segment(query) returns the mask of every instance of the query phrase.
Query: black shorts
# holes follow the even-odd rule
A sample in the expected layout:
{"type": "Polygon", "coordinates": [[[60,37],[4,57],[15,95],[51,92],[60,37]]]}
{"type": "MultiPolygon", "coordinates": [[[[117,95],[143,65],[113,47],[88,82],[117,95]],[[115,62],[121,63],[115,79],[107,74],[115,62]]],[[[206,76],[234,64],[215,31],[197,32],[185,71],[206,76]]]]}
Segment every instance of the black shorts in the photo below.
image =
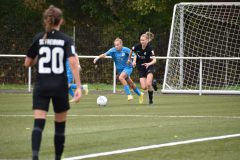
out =
{"type": "Polygon", "coordinates": [[[68,94],[67,92],[57,96],[43,96],[41,95],[36,92],[34,92],[33,95],[33,110],[37,109],[46,111],[47,113],[49,109],[49,104],[51,99],[52,100],[53,108],[55,113],[61,113],[66,111],[70,109],[68,94]]]}
{"type": "Polygon", "coordinates": [[[156,71],[155,70],[154,66],[150,66],[146,69],[147,68],[142,68],[142,66],[139,70],[138,68],[139,74],[139,78],[147,78],[147,76],[149,73],[153,73],[152,74],[156,71]]]}

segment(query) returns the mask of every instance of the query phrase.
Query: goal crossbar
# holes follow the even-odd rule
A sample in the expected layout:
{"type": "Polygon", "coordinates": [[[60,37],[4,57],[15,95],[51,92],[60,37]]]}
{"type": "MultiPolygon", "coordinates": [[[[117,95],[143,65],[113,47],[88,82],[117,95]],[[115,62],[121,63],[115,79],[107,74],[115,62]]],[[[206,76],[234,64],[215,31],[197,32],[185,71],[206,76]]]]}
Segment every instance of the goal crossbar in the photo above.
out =
{"type": "Polygon", "coordinates": [[[179,5],[203,5],[201,6],[208,5],[213,5],[215,6],[224,5],[228,6],[232,5],[230,6],[235,5],[240,5],[240,2],[192,2],[190,3],[184,2],[176,4],[179,5]]]}

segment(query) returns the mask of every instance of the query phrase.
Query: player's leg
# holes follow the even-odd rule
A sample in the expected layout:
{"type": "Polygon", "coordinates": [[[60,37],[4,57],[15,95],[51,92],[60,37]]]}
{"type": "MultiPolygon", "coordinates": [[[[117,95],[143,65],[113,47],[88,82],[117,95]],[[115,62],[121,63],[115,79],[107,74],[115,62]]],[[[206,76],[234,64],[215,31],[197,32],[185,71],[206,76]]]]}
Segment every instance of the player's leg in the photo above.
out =
{"type": "Polygon", "coordinates": [[[64,150],[65,138],[65,129],[66,123],[67,111],[59,113],[55,113],[55,133],[54,138],[55,154],[55,160],[60,160],[62,156],[64,150]]]}
{"type": "Polygon", "coordinates": [[[157,83],[156,79],[153,79],[152,84],[152,86],[155,92],[156,91],[158,90],[157,83]]]}
{"type": "Polygon", "coordinates": [[[140,77],[140,83],[141,87],[143,90],[147,90],[147,88],[146,77],[142,77],[141,79],[140,77]]]}
{"type": "Polygon", "coordinates": [[[147,88],[146,77],[141,77],[140,79],[140,83],[141,87],[143,90],[147,90],[147,88]]]}
{"type": "Polygon", "coordinates": [[[142,88],[140,89],[147,90],[147,84],[146,86],[147,82],[146,84],[147,73],[146,70],[138,70],[139,74],[139,78],[141,87],[142,88]]]}
{"type": "Polygon", "coordinates": [[[153,86],[152,88],[153,74],[151,73],[150,72],[147,76],[147,81],[146,79],[147,86],[149,97],[149,104],[153,104],[153,86]]]}
{"type": "Polygon", "coordinates": [[[64,150],[65,138],[65,128],[66,124],[67,112],[69,109],[70,108],[68,99],[68,95],[64,93],[63,94],[57,97],[53,97],[53,99],[52,99],[55,115],[55,132],[54,137],[55,155],[55,160],[60,160],[62,156],[64,150]]]}
{"type": "Polygon", "coordinates": [[[130,88],[126,80],[127,76],[128,77],[127,73],[122,71],[120,75],[119,74],[119,79],[124,88],[125,93],[128,97],[128,101],[132,100],[133,98],[132,94],[131,96],[130,88]]]}
{"type": "Polygon", "coordinates": [[[130,77],[127,77],[126,82],[127,80],[127,82],[130,87],[131,88],[132,88],[137,95],[140,96],[141,94],[140,90],[138,88],[130,77]]]}
{"type": "Polygon", "coordinates": [[[45,125],[47,112],[49,107],[50,97],[43,97],[36,94],[36,92],[34,92],[33,97],[33,101],[34,119],[34,123],[32,133],[32,139],[31,137],[32,145],[32,158],[33,160],[37,160],[39,159],[39,155],[40,147],[42,139],[42,133],[44,129],[45,125]]]}
{"type": "Polygon", "coordinates": [[[135,84],[129,76],[126,80],[127,80],[127,82],[129,85],[139,97],[139,103],[142,104],[143,102],[144,97],[144,93],[139,90],[139,89],[135,84]]]}
{"type": "Polygon", "coordinates": [[[32,132],[32,158],[33,160],[37,160],[39,159],[39,155],[40,147],[42,139],[42,133],[45,126],[46,118],[46,116],[47,112],[42,110],[34,110],[34,124],[32,132]]]}
{"type": "Polygon", "coordinates": [[[124,71],[127,75],[126,79],[124,79],[128,82],[127,83],[130,87],[131,88],[133,89],[136,94],[140,96],[141,94],[140,90],[138,89],[132,80],[130,76],[133,70],[133,68],[131,67],[125,67],[123,71],[122,70],[122,74],[124,71]]]}

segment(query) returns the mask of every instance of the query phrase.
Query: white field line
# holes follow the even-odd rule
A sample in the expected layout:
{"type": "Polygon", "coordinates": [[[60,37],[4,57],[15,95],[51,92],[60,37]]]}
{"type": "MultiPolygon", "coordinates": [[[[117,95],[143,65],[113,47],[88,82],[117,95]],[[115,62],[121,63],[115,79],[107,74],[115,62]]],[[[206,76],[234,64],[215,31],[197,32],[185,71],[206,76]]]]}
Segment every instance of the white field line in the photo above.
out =
{"type": "Polygon", "coordinates": [[[147,150],[152,149],[167,147],[179,145],[195,143],[200,142],[210,141],[215,140],[219,140],[223,139],[230,138],[240,137],[240,133],[238,134],[226,135],[222,136],[212,137],[203,138],[188,140],[184,141],[174,142],[167,143],[155,145],[144,146],[135,148],[124,149],[112,151],[99,153],[90,154],[86,155],[79,156],[67,158],[63,159],[65,160],[78,160],[97,157],[103,156],[107,156],[110,155],[119,154],[131,152],[147,150]]]}
{"type": "MultiPolygon", "coordinates": [[[[69,114],[68,117],[132,117],[149,118],[216,118],[233,119],[240,119],[240,116],[207,116],[207,115],[205,116],[201,115],[191,116],[187,115],[177,116],[172,115],[171,117],[171,115],[167,116],[155,115],[87,115],[69,114]]],[[[24,115],[18,114],[20,115],[16,114],[17,115],[7,114],[9,115],[0,114],[0,117],[33,117],[33,115],[24,115]]],[[[55,115],[46,115],[49,117],[53,117],[55,115]]]]}

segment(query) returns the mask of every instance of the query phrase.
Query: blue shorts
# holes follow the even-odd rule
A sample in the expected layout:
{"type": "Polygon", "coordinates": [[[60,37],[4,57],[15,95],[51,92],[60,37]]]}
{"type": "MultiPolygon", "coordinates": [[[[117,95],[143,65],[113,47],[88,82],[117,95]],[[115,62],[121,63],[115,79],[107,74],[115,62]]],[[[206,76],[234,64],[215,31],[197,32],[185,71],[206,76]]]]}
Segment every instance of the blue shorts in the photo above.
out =
{"type": "Polygon", "coordinates": [[[126,67],[123,69],[117,69],[117,73],[120,75],[123,71],[124,72],[128,75],[129,78],[133,70],[133,68],[131,67],[126,67]]]}

